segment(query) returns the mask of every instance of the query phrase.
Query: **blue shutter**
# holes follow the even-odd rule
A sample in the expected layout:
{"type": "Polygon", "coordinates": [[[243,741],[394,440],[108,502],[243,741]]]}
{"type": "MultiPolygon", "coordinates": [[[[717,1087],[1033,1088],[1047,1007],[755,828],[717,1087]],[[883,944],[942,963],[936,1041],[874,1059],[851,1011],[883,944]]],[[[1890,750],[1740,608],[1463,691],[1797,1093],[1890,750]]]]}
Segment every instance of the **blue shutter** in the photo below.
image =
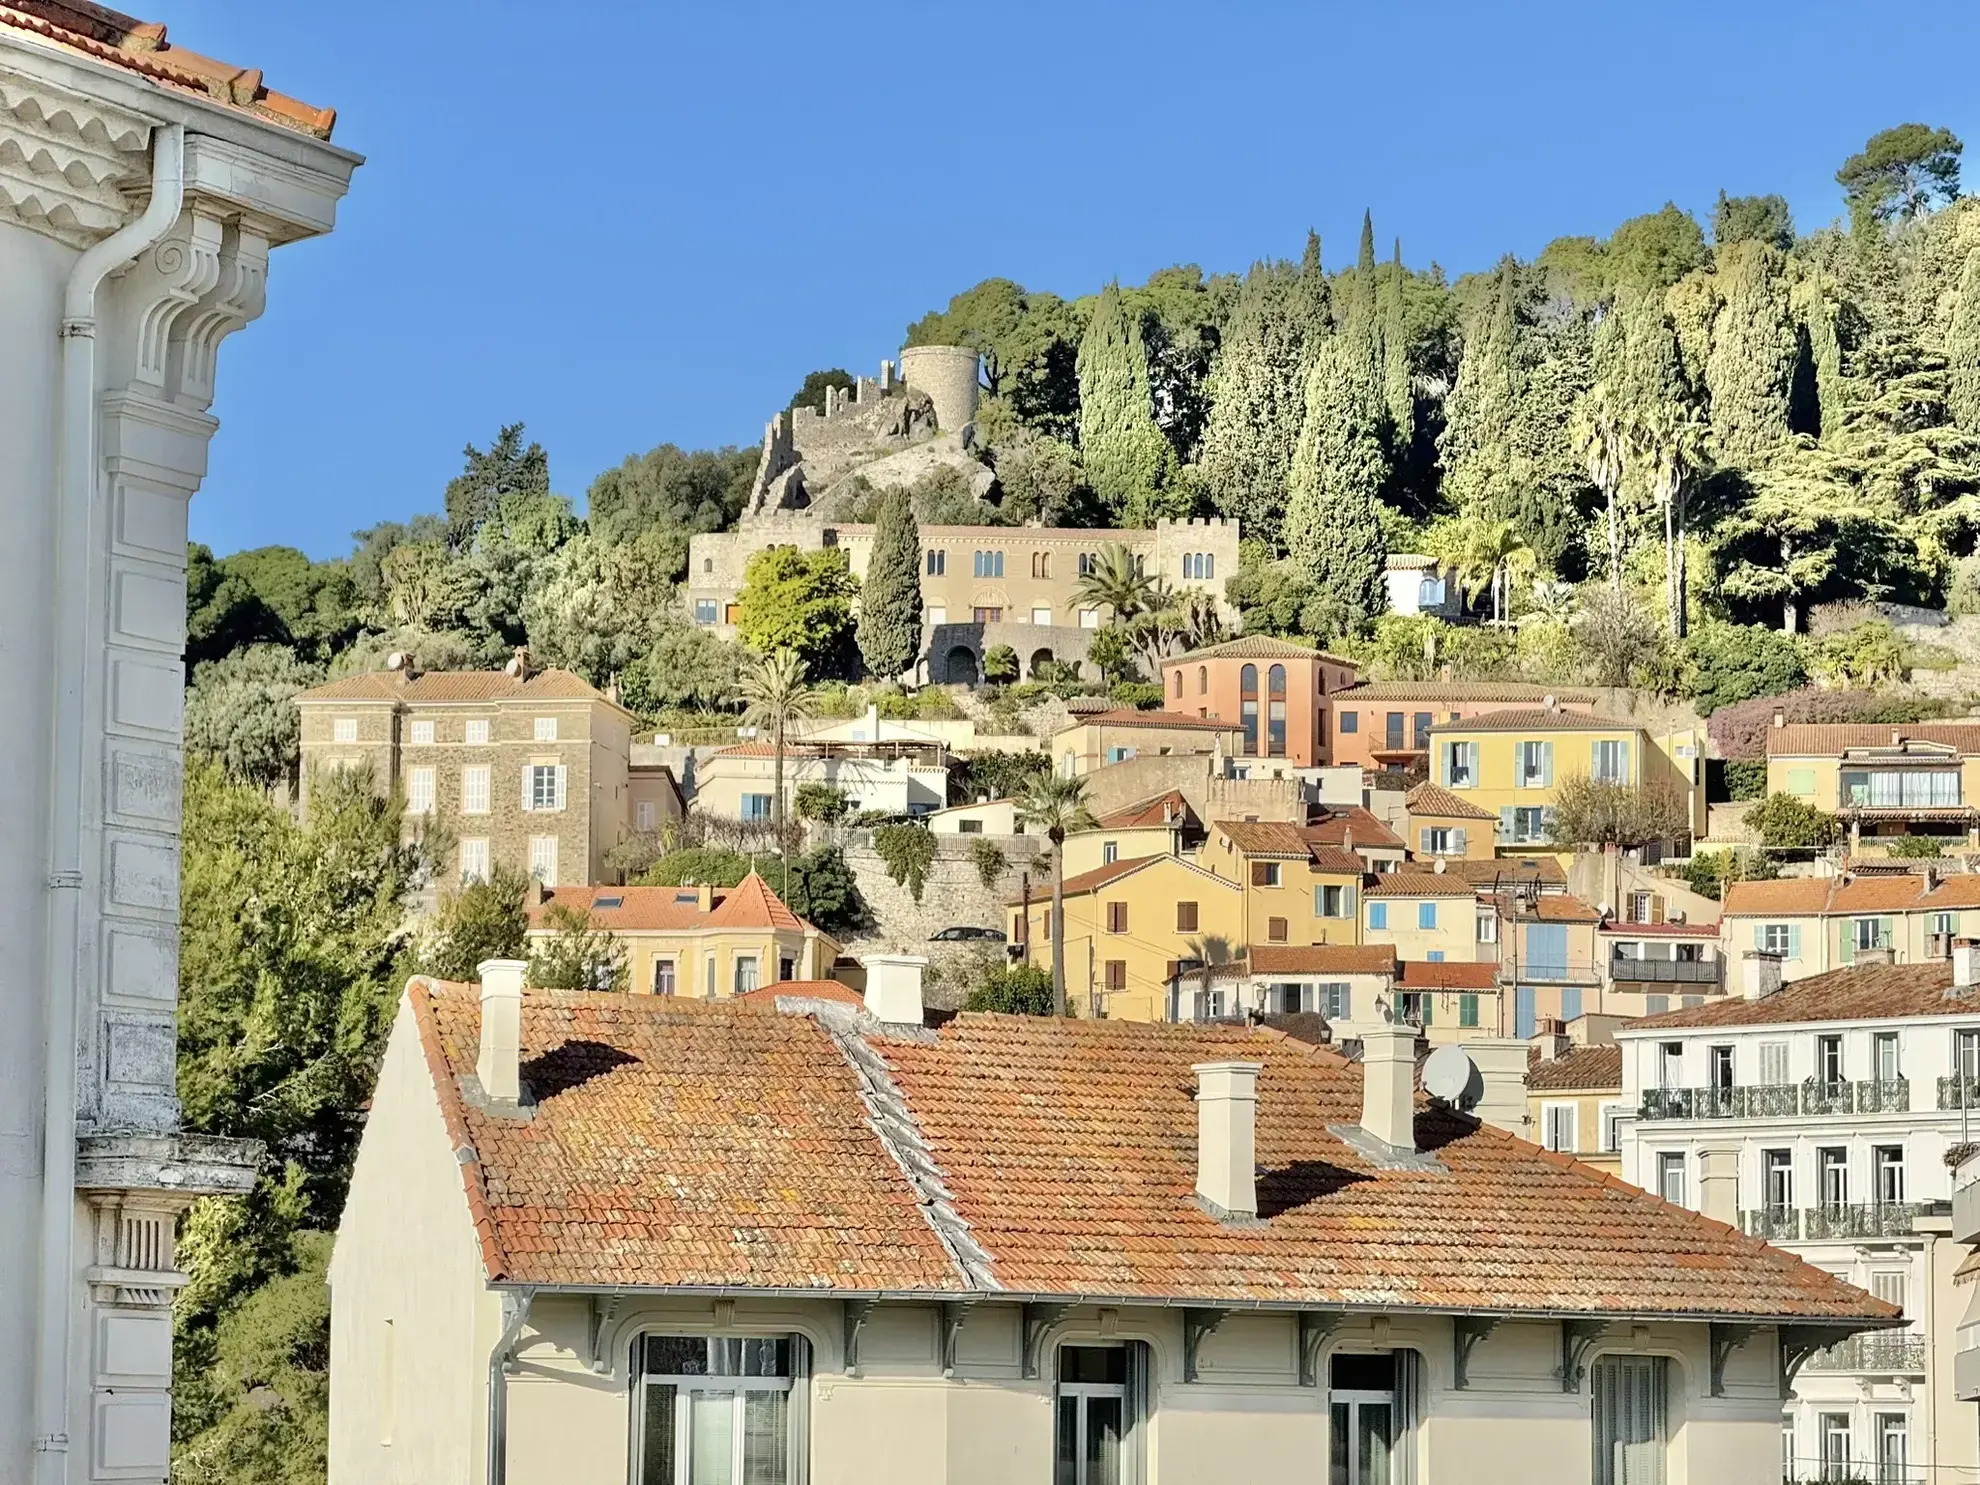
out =
{"type": "Polygon", "coordinates": [[[1756,952],[1765,952],[1765,924],[1757,923],[1753,927],[1753,947],[1756,952]]]}
{"type": "Polygon", "coordinates": [[[1463,855],[1467,849],[1467,833],[1465,827],[1457,827],[1452,834],[1452,844],[1456,854],[1463,855]]]}
{"type": "Polygon", "coordinates": [[[1562,1021],[1572,1021],[1582,1015],[1582,988],[1570,986],[1562,990],[1562,1021]]]}
{"type": "Polygon", "coordinates": [[[1503,806],[1499,812],[1498,839],[1499,843],[1506,844],[1512,843],[1514,839],[1514,806],[1503,806]]]}
{"type": "Polygon", "coordinates": [[[1517,987],[1515,991],[1515,1036],[1522,1040],[1530,1040],[1536,1032],[1535,991],[1530,987],[1517,987]]]}
{"type": "Polygon", "coordinates": [[[1788,932],[1788,957],[1796,959],[1801,958],[1801,926],[1797,924],[1790,924],[1788,932]]]}
{"type": "Polygon", "coordinates": [[[1632,772],[1632,760],[1631,755],[1632,749],[1630,741],[1624,740],[1620,745],[1622,772],[1622,780],[1626,783],[1637,783],[1632,772]]]}
{"type": "Polygon", "coordinates": [[[1542,786],[1550,786],[1554,783],[1553,760],[1553,745],[1551,741],[1541,743],[1542,781],[1542,786]]]}

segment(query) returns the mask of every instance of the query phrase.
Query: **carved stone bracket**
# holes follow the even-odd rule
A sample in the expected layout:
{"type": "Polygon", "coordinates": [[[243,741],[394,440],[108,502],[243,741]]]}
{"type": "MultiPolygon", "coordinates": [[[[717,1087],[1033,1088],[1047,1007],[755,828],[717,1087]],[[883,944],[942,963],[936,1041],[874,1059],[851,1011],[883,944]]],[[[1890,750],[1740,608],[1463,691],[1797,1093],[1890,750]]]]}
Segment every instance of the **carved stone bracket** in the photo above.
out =
{"type": "Polygon", "coordinates": [[[1189,1384],[1198,1380],[1198,1358],[1202,1343],[1219,1328],[1230,1312],[1225,1308],[1187,1308],[1183,1313],[1184,1347],[1184,1381],[1189,1384]]]}
{"type": "Polygon", "coordinates": [[[1461,1391],[1469,1386],[1469,1360],[1474,1349],[1500,1325],[1501,1321],[1497,1317],[1458,1316],[1453,1319],[1453,1358],[1454,1388],[1461,1391]]]}
{"type": "Polygon", "coordinates": [[[1710,1396],[1724,1397],[1724,1370],[1732,1351],[1740,1346],[1755,1333],[1756,1326],[1713,1322],[1709,1328],[1710,1372],[1710,1396]]]}
{"type": "Polygon", "coordinates": [[[1029,1380],[1040,1376],[1042,1363],[1041,1352],[1045,1333],[1070,1310],[1071,1306],[1063,1304],[1039,1303],[1028,1303],[1023,1306],[1022,1329],[1022,1375],[1029,1380]]]}
{"type": "Polygon", "coordinates": [[[1781,1327],[1779,1334],[1780,1360],[1780,1395],[1785,1401],[1791,1394],[1794,1382],[1801,1368],[1814,1353],[1834,1345],[1854,1332],[1844,1328],[1816,1325],[1791,1325],[1781,1327]]]}
{"type": "Polygon", "coordinates": [[[843,1337],[844,1370],[849,1375],[858,1375],[860,1341],[862,1333],[876,1302],[872,1300],[848,1300],[844,1302],[843,1337]]]}
{"type": "Polygon", "coordinates": [[[1562,1359],[1559,1371],[1563,1393],[1578,1393],[1586,1373],[1585,1358],[1590,1349],[1606,1330],[1606,1322],[1596,1321],[1567,1320],[1562,1322],[1562,1359]]]}
{"type": "Polygon", "coordinates": [[[1319,1354],[1327,1336],[1339,1328],[1346,1318],[1341,1312],[1301,1311],[1298,1316],[1299,1382],[1302,1387],[1317,1387],[1319,1383],[1319,1354]]]}
{"type": "Polygon", "coordinates": [[[957,1349],[960,1333],[974,1305],[975,1301],[952,1301],[941,1304],[941,1349],[943,1376],[952,1376],[956,1367],[957,1349]]]}
{"type": "Polygon", "coordinates": [[[611,1370],[611,1359],[605,1349],[605,1343],[618,1312],[622,1295],[615,1289],[609,1296],[591,1295],[589,1303],[589,1367],[594,1374],[605,1375],[611,1370]]]}

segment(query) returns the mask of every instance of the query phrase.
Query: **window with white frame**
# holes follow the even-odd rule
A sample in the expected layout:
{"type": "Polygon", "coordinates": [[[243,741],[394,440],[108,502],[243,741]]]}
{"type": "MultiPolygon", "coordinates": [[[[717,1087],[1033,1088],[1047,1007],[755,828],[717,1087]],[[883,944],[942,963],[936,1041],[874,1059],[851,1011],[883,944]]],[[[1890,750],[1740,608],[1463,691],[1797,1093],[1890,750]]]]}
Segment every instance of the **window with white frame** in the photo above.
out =
{"type": "Polygon", "coordinates": [[[1054,1404],[1055,1416],[1054,1485],[1131,1485],[1132,1436],[1140,1409],[1135,1395],[1146,1388],[1145,1350],[1137,1342],[1124,1345],[1068,1345],[1058,1348],[1054,1404]]]}
{"type": "Polygon", "coordinates": [[[433,813],[435,800],[435,769],[429,765],[407,769],[406,812],[415,815],[428,815],[433,813]]]}
{"type": "Polygon", "coordinates": [[[808,1369],[807,1343],[798,1337],[760,1338],[644,1335],[633,1343],[633,1485],[789,1485],[802,1475],[793,1462],[803,1457],[802,1410],[792,1406],[793,1387],[808,1369]]]}
{"type": "Polygon", "coordinates": [[[1657,1194],[1671,1204],[1681,1206],[1686,1205],[1687,1190],[1685,1157],[1683,1152],[1660,1152],[1657,1157],[1657,1194]]]}
{"type": "Polygon", "coordinates": [[[491,772],[488,764],[468,765],[462,771],[462,789],[461,806],[463,814],[488,814],[491,809],[491,772]]]}
{"type": "Polygon", "coordinates": [[[555,836],[536,836],[529,839],[529,874],[545,886],[557,886],[558,842],[555,836]]]}
{"type": "Polygon", "coordinates": [[[560,811],[565,808],[566,770],[562,764],[529,764],[524,769],[524,809],[528,811],[560,811]]]}
{"type": "Polygon", "coordinates": [[[1787,957],[1791,956],[1792,926],[1786,923],[1767,923],[1760,926],[1759,934],[1760,948],[1763,953],[1787,957]]]}
{"type": "Polygon", "coordinates": [[[1851,1479],[1851,1421],[1849,1413],[1821,1413],[1818,1420],[1820,1455],[1820,1478],[1825,1481],[1845,1481],[1851,1479]]]}
{"type": "Polygon", "coordinates": [[[1543,1142],[1547,1150],[1572,1154],[1578,1150],[1578,1106],[1571,1102],[1543,1104],[1543,1142]]]}
{"type": "Polygon", "coordinates": [[[1316,916],[1328,918],[1343,918],[1356,916],[1353,886],[1321,884],[1314,887],[1314,912],[1316,916]]]}
{"type": "Polygon", "coordinates": [[[1776,1148],[1762,1150],[1762,1195],[1766,1210],[1773,1213],[1784,1213],[1794,1207],[1793,1173],[1793,1153],[1791,1149],[1776,1148]]]}
{"type": "Polygon", "coordinates": [[[416,746],[427,746],[435,743],[435,723],[431,720],[414,720],[410,726],[410,742],[416,746]]]}
{"type": "Polygon", "coordinates": [[[1598,1359],[1590,1369],[1590,1391],[1593,1419],[1594,1454],[1593,1485],[1658,1485],[1665,1479],[1666,1428],[1666,1361],[1663,1357],[1611,1355],[1598,1359]]]}
{"type": "Polygon", "coordinates": [[[1628,744],[1619,740],[1598,740],[1591,745],[1591,778],[1599,782],[1628,783],[1628,744]]]}
{"type": "Polygon", "coordinates": [[[1906,1187],[1904,1151],[1902,1146],[1878,1146],[1873,1149],[1872,1156],[1875,1200],[1883,1206],[1903,1205],[1906,1187]]]}
{"type": "Polygon", "coordinates": [[[1474,742],[1447,742],[1441,746],[1443,781],[1445,787],[1456,789],[1477,787],[1478,779],[1478,745],[1474,742]]]}
{"type": "Polygon", "coordinates": [[[769,793],[747,793],[741,796],[742,818],[746,821],[762,821],[771,819],[773,796],[769,793]]]}
{"type": "Polygon", "coordinates": [[[1517,744],[1517,783],[1521,788],[1544,787],[1552,782],[1552,744],[1545,741],[1526,741],[1517,744]]]}
{"type": "Polygon", "coordinates": [[[1878,1413],[1875,1419],[1877,1458],[1876,1485],[1908,1485],[1915,1478],[1908,1469],[1908,1419],[1904,1413],[1878,1413]]]}
{"type": "Polygon", "coordinates": [[[556,741],[558,737],[558,719],[554,716],[543,717],[539,716],[533,720],[533,738],[537,741],[556,741]]]}
{"type": "Polygon", "coordinates": [[[1462,827],[1424,827],[1421,833],[1421,848],[1423,854],[1431,856],[1462,856],[1466,849],[1466,830],[1462,827]]]}
{"type": "Polygon", "coordinates": [[[745,994],[758,988],[759,978],[759,961],[755,955],[737,955],[733,962],[733,986],[735,995],[745,994]]]}
{"type": "Polygon", "coordinates": [[[333,720],[333,741],[337,743],[354,743],[358,741],[358,723],[356,717],[338,717],[333,720]]]}
{"type": "Polygon", "coordinates": [[[1626,1106],[1619,1103],[1605,1103],[1600,1106],[1602,1137],[1601,1150],[1605,1153],[1619,1153],[1621,1148],[1621,1125],[1626,1106]]]}
{"type": "Polygon", "coordinates": [[[1476,941],[1481,944],[1495,944],[1498,940],[1498,923],[1496,911],[1487,910],[1478,913],[1476,923],[1476,941]]]}
{"type": "Polygon", "coordinates": [[[462,883],[487,880],[490,873],[489,841],[485,838],[462,838],[459,844],[459,875],[462,883]]]}
{"type": "Polygon", "coordinates": [[[465,722],[463,740],[466,745],[487,745],[490,740],[490,722],[486,719],[470,719],[465,722]]]}

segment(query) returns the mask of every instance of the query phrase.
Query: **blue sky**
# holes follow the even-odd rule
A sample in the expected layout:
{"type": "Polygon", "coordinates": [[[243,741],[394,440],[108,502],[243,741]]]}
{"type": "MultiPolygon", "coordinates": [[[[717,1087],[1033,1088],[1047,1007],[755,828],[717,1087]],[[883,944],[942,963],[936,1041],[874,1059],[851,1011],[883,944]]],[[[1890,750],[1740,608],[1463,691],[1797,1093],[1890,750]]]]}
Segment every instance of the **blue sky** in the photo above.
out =
{"type": "Polygon", "coordinates": [[[836,364],[870,374],[916,316],[992,274],[1073,296],[1180,261],[1218,272],[1297,252],[1311,223],[1337,265],[1350,253],[1364,206],[1415,268],[1437,260],[1454,276],[1674,201],[1705,217],[1718,190],[1784,193],[1804,231],[1838,212],[1833,170],[1876,129],[1916,118],[1974,140],[1969,182],[1980,189],[1980,100],[1960,59],[1980,46],[1980,7],[1934,0],[1885,25],[1841,3],[1419,3],[1410,7],[1219,3],[784,4],[381,0],[136,0],[183,45],[264,70],[271,86],[340,111],[336,142],[367,156],[331,237],[276,253],[266,316],[224,346],[211,472],[192,509],[193,535],[221,552],[275,542],[340,556],[353,529],[437,506],[464,444],[520,419],[549,450],[555,487],[578,498],[599,470],[656,444],[752,443],[807,370],[836,364]]]}

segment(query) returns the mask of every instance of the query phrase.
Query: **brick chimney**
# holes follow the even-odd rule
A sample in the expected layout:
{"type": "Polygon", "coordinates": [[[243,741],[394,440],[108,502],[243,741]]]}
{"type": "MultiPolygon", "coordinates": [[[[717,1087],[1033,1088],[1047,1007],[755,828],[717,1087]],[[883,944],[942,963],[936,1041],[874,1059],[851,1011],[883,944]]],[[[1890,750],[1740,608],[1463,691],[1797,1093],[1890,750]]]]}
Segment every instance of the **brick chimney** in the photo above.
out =
{"type": "Polygon", "coordinates": [[[480,1041],[475,1072],[485,1094],[491,1101],[513,1105],[519,1101],[520,1009],[527,963],[520,960],[488,960],[477,966],[480,979],[480,1041]]]}
{"type": "Polygon", "coordinates": [[[1257,1216],[1256,1175],[1256,1129],[1257,1081],[1263,1065],[1244,1061],[1223,1061],[1195,1065],[1198,1132],[1196,1195],[1220,1218],[1251,1219],[1257,1216]]]}
{"type": "Polygon", "coordinates": [[[1370,1136],[1395,1149],[1414,1151],[1414,1102],[1416,1027],[1392,1022],[1362,1031],[1363,1108],[1360,1127],[1370,1136]]]}

